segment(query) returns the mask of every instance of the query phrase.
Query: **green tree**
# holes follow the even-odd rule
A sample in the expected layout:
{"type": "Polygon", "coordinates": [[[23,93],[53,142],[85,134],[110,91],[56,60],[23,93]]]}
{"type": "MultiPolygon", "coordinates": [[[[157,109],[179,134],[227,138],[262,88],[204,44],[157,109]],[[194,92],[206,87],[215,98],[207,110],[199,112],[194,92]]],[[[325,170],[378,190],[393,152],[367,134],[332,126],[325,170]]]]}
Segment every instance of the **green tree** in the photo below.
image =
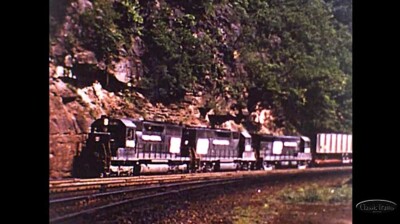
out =
{"type": "Polygon", "coordinates": [[[186,92],[190,91],[198,81],[203,79],[205,71],[209,70],[211,57],[209,53],[201,43],[200,39],[195,37],[194,28],[196,24],[196,19],[194,15],[190,14],[185,14],[175,15],[174,12],[167,3],[162,3],[161,8],[153,10],[147,18],[146,29],[144,33],[144,40],[147,47],[147,50],[143,58],[147,71],[142,83],[144,88],[148,90],[149,95],[153,100],[167,102],[175,101],[182,99],[186,92]]]}
{"type": "MultiPolygon", "coordinates": [[[[264,1],[252,0],[247,4],[245,21],[248,27],[241,38],[243,42],[242,53],[245,57],[246,70],[251,81],[250,86],[253,91],[252,97],[257,98],[249,101],[250,104],[260,101],[266,106],[271,106],[276,113],[276,117],[284,117],[286,129],[312,135],[316,132],[325,131],[351,131],[351,52],[349,46],[352,38],[347,31],[333,22],[331,10],[327,5],[317,0],[291,1],[264,1]]],[[[242,12],[244,4],[240,4],[242,12]]]]}

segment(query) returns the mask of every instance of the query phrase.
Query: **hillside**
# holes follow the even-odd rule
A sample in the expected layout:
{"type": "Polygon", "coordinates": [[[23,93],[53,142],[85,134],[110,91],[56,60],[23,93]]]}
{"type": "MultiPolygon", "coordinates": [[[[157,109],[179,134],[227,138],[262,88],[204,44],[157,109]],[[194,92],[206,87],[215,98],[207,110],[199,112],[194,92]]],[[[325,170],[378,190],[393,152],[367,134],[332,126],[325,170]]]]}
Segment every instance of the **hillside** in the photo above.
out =
{"type": "Polygon", "coordinates": [[[52,178],[67,177],[71,175],[74,154],[79,154],[92,121],[104,114],[119,117],[129,117],[159,120],[195,125],[210,126],[208,114],[227,115],[245,114],[246,118],[240,125],[228,120],[222,127],[274,134],[295,134],[312,135],[318,132],[329,131],[351,132],[351,1],[334,0],[330,1],[308,0],[301,1],[257,0],[189,0],[185,1],[173,0],[140,1],[134,0],[51,0],[50,4],[49,61],[50,129],[50,174],[52,178]]]}

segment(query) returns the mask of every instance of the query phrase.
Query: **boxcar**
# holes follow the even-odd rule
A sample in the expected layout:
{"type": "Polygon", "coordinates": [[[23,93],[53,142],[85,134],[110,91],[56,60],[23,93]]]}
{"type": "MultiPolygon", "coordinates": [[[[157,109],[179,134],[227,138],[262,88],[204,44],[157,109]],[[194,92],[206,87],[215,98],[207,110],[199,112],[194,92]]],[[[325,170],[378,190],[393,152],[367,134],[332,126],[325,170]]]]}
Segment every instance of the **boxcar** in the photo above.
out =
{"type": "Polygon", "coordinates": [[[352,164],[352,134],[330,133],[318,133],[316,139],[316,143],[315,152],[313,153],[314,161],[315,165],[328,164],[352,164]]]}

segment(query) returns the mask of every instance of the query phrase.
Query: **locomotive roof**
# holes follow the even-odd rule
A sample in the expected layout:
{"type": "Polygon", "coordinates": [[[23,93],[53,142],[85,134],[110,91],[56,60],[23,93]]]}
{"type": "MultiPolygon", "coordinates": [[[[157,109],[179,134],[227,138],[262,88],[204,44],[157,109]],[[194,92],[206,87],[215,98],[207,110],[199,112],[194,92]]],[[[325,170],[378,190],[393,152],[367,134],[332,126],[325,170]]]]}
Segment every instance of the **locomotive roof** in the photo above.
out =
{"type": "Polygon", "coordinates": [[[203,127],[189,126],[185,126],[186,129],[191,129],[203,131],[213,131],[228,132],[236,132],[238,131],[233,131],[229,129],[213,128],[203,127]]]}
{"type": "Polygon", "coordinates": [[[300,140],[300,138],[304,138],[302,137],[308,138],[304,136],[277,136],[265,134],[252,134],[253,136],[257,136],[261,138],[262,139],[272,139],[270,140],[275,139],[273,140],[277,139],[292,140],[300,140]]]}
{"type": "Polygon", "coordinates": [[[217,131],[232,132],[239,132],[237,131],[233,131],[229,129],[218,128],[214,128],[197,126],[185,125],[177,124],[170,122],[160,121],[142,120],[130,118],[117,118],[107,117],[110,119],[120,120],[125,126],[130,127],[137,128],[139,124],[147,123],[159,125],[163,125],[179,127],[190,129],[201,130],[217,131]]]}
{"type": "Polygon", "coordinates": [[[169,126],[182,127],[183,129],[183,126],[173,123],[169,122],[158,121],[142,120],[134,120],[135,122],[143,124],[144,123],[154,124],[156,125],[169,126]]]}
{"type": "Polygon", "coordinates": [[[246,131],[242,131],[241,134],[246,138],[251,138],[251,135],[246,131]]]}
{"type": "Polygon", "coordinates": [[[309,138],[305,136],[301,136],[301,138],[305,141],[306,141],[310,142],[310,138],[309,138]]]}
{"type": "Polygon", "coordinates": [[[126,118],[123,118],[119,119],[125,126],[130,128],[134,128],[138,127],[132,122],[135,120],[127,118],[126,118]]]}

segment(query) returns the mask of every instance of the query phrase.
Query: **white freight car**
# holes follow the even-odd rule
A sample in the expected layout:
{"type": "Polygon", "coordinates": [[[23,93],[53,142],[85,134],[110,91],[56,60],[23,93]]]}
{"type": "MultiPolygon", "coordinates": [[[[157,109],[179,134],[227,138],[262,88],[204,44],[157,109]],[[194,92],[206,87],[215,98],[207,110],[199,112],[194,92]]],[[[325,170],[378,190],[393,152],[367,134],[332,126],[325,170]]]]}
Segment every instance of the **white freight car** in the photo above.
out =
{"type": "Polygon", "coordinates": [[[352,164],[352,134],[332,133],[319,133],[316,140],[315,163],[319,164],[326,163],[345,163],[352,164]]]}

